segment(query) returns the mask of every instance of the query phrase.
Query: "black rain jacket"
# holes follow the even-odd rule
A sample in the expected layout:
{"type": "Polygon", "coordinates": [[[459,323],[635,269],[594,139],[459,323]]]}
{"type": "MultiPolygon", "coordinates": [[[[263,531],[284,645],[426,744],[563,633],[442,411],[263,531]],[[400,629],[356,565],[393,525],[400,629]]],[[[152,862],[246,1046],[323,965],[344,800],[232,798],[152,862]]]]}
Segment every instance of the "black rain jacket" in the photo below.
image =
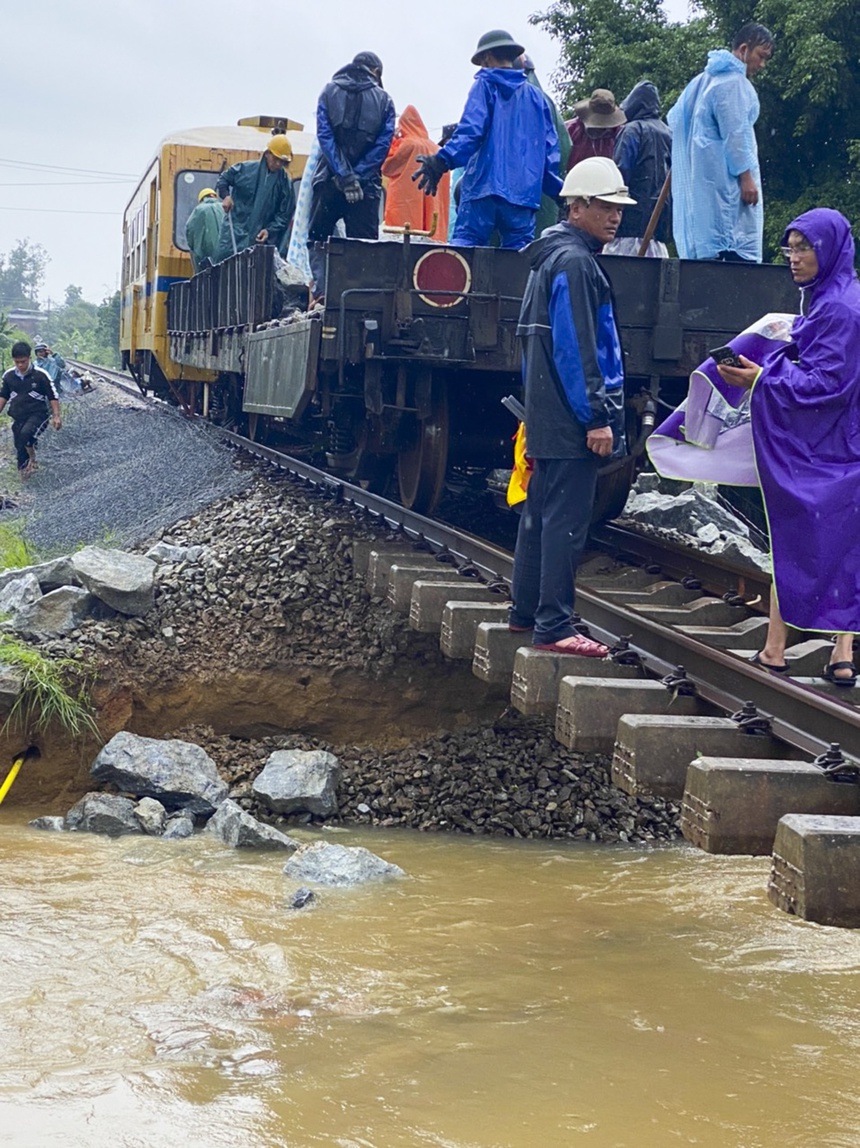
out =
{"type": "Polygon", "coordinates": [[[395,111],[392,99],[376,81],[370,70],[362,65],[349,64],[337,72],[320,94],[317,109],[317,135],[322,153],[312,183],[318,185],[333,177],[344,183],[355,175],[364,186],[381,186],[381,166],[388,153],[395,129],[395,111]]]}
{"type": "Polygon", "coordinates": [[[624,378],[622,353],[615,319],[610,284],[594,256],[601,249],[600,241],[565,221],[545,231],[541,237],[523,249],[532,266],[521,308],[517,332],[522,341],[525,396],[526,452],[530,458],[575,459],[590,457],[586,437],[586,431],[612,425],[615,436],[615,454],[624,452],[623,418],[624,378]]]}
{"type": "MultiPolygon", "coordinates": [[[[671,130],[660,118],[660,98],[655,84],[643,80],[633,88],[621,105],[627,117],[627,122],[621,129],[615,141],[614,160],[621,171],[636,206],[625,207],[617,237],[643,237],[671,164],[671,130]]],[[[663,210],[654,238],[665,243],[670,236],[671,204],[667,203],[663,210]]]]}

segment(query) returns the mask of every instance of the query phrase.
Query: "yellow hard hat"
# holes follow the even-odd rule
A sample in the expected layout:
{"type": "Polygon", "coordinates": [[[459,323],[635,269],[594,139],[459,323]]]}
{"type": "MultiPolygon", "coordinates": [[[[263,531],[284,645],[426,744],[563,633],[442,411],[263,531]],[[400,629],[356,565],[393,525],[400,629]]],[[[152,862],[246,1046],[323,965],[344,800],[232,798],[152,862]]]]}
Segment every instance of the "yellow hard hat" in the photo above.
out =
{"type": "Polygon", "coordinates": [[[270,141],[266,149],[283,161],[290,162],[293,155],[291,144],[284,134],[276,134],[270,141]]]}
{"type": "Polygon", "coordinates": [[[216,197],[217,195],[216,191],[211,188],[204,188],[199,192],[198,197],[198,203],[204,199],[208,197],[216,197]]]}

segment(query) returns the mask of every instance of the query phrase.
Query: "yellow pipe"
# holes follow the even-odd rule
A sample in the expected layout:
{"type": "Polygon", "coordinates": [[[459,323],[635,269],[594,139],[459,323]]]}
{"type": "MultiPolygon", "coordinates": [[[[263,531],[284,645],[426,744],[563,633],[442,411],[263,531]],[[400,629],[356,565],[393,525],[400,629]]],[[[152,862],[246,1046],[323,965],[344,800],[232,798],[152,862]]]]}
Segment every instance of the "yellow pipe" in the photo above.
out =
{"type": "Polygon", "coordinates": [[[21,753],[14,761],[5,779],[0,787],[0,804],[4,800],[16,777],[26,757],[26,753],[21,753]]]}

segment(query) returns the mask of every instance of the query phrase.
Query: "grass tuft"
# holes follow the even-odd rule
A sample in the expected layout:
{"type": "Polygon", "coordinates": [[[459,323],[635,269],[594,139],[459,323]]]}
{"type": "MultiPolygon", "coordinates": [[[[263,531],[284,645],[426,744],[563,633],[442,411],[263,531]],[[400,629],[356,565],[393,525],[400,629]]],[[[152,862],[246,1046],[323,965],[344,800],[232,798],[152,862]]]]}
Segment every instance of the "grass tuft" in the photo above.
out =
{"type": "Polygon", "coordinates": [[[85,684],[80,683],[74,693],[67,687],[66,680],[79,678],[80,665],[71,659],[48,659],[36,649],[6,634],[0,634],[0,664],[20,671],[22,679],[20,692],[0,732],[16,729],[25,734],[45,731],[50,726],[56,724],[73,738],[88,734],[98,737],[99,732],[85,684]]]}
{"type": "Polygon", "coordinates": [[[15,569],[32,565],[35,559],[32,549],[22,534],[21,525],[16,522],[12,521],[0,523],[0,569],[15,569]]]}

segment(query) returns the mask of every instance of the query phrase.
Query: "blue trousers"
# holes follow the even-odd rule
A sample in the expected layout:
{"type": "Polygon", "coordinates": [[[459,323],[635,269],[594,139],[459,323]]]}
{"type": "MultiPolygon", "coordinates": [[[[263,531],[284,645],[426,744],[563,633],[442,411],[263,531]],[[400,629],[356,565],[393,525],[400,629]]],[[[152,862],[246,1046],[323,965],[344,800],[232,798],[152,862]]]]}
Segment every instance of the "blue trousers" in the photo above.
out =
{"type": "Polygon", "coordinates": [[[487,246],[494,231],[499,231],[502,248],[520,250],[534,239],[537,210],[512,204],[498,196],[489,196],[476,199],[462,198],[458,211],[453,233],[449,238],[449,244],[470,247],[487,246]]]}
{"type": "Polygon", "coordinates": [[[571,636],[576,632],[571,622],[574,607],[576,570],[587,540],[595,495],[599,458],[593,453],[585,459],[537,459],[527,490],[527,497],[519,524],[513,570],[511,624],[520,627],[534,626],[533,644],[548,644],[571,636]]]}

